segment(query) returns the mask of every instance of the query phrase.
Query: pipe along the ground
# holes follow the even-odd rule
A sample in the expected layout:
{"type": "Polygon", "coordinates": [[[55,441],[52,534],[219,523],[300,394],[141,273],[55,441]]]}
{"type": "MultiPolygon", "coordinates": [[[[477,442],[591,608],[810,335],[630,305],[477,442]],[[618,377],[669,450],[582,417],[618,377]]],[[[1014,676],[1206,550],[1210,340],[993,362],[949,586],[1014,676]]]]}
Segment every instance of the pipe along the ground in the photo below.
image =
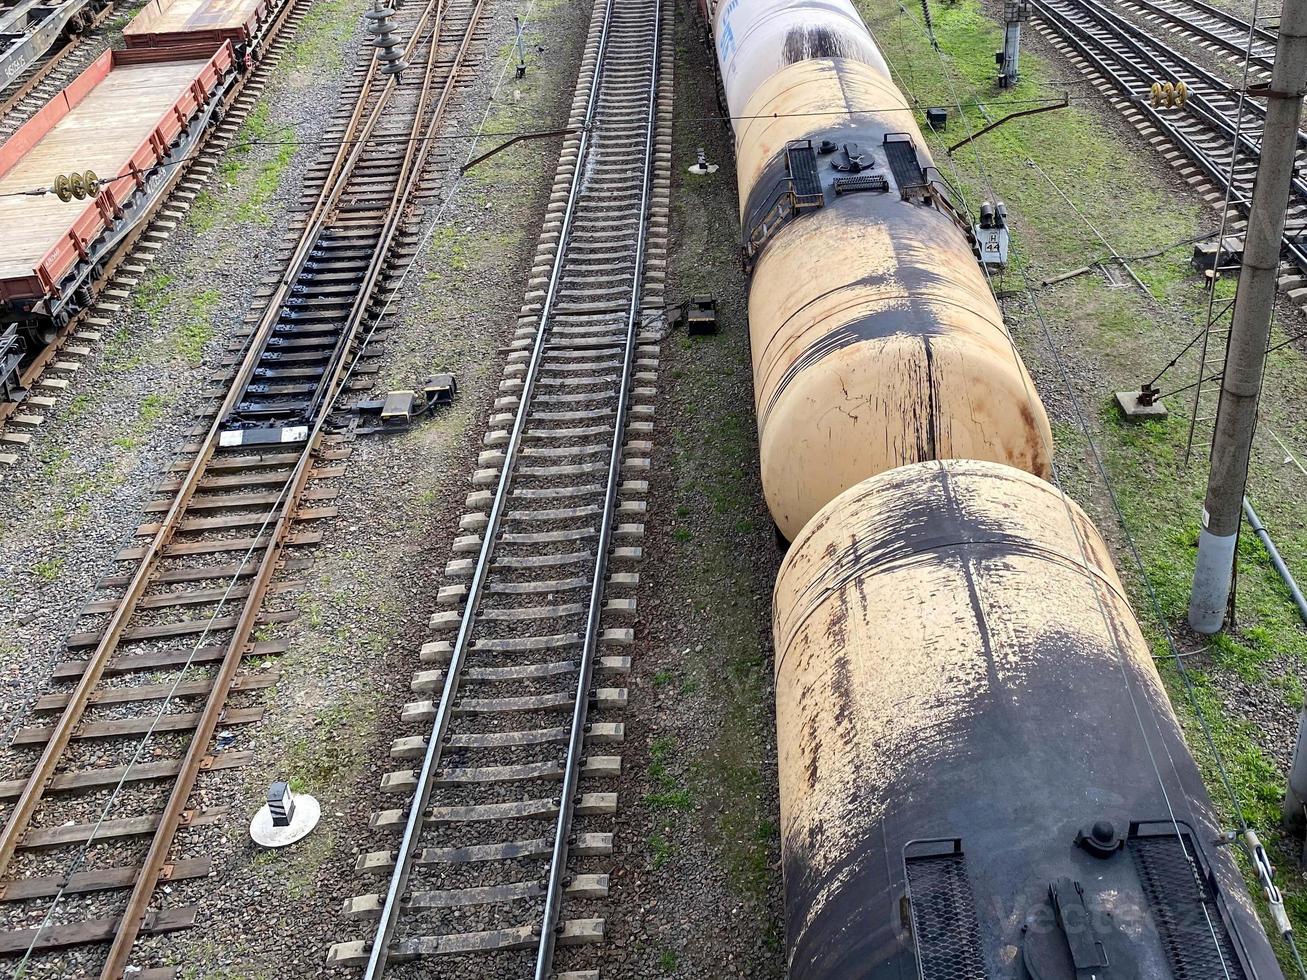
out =
{"type": "MultiPolygon", "coordinates": [[[[1298,829],[1304,824],[1304,804],[1307,800],[1307,709],[1300,715],[1297,739],[1289,776],[1283,810],[1284,819],[1291,828],[1298,829]]],[[[1250,502],[1246,496],[1242,500],[1243,515],[1269,554],[1272,564],[1287,587],[1302,619],[1307,623],[1307,603],[1292,574],[1250,502]]],[[[1307,842],[1305,842],[1304,859],[1307,859],[1307,842]]]]}
{"type": "Polygon", "coordinates": [[[1292,574],[1283,560],[1278,550],[1246,495],[1242,501],[1242,507],[1245,518],[1267,551],[1275,569],[1287,587],[1303,621],[1307,624],[1307,603],[1292,574]]]}

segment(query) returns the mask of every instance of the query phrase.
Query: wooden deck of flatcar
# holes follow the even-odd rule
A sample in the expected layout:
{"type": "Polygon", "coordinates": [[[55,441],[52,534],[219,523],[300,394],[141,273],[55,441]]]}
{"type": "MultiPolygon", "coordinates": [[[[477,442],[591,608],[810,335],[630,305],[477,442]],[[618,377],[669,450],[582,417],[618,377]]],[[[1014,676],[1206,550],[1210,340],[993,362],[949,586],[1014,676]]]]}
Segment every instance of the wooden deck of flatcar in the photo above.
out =
{"type": "Polygon", "coordinates": [[[153,131],[159,121],[198,76],[207,61],[197,60],[117,67],[0,178],[0,225],[10,230],[0,238],[0,280],[31,275],[43,257],[64,237],[82,214],[98,205],[92,200],[63,202],[52,192],[41,196],[8,196],[49,185],[57,174],[92,169],[104,180],[122,174],[134,153],[153,131]]]}
{"type": "Polygon", "coordinates": [[[125,42],[130,47],[146,46],[160,43],[213,38],[230,39],[238,43],[249,39],[269,15],[272,5],[268,0],[152,0],[123,31],[125,42]]]}
{"type": "Polygon", "coordinates": [[[168,50],[104,52],[78,79],[0,146],[0,226],[11,231],[0,239],[0,298],[18,310],[35,302],[59,301],[71,281],[65,278],[78,267],[99,261],[101,248],[110,246],[142,196],[158,185],[159,164],[170,156],[183,153],[195,136],[186,126],[209,106],[233,69],[232,45],[224,41],[219,48],[191,44],[168,50]],[[99,186],[83,200],[63,200],[50,190],[59,175],[90,171],[99,177],[99,186]]]}

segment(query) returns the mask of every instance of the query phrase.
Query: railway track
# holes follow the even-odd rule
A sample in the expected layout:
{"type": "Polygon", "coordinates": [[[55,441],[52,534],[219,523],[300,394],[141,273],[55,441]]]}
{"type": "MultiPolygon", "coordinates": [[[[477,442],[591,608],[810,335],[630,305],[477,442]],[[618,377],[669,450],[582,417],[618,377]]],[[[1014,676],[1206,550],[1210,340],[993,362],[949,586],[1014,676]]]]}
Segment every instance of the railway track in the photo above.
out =
{"type": "MultiPolygon", "coordinates": [[[[111,0],[101,4],[87,4],[88,11],[78,15],[75,29],[52,37],[50,46],[30,53],[31,61],[11,78],[0,80],[0,142],[4,141],[20,126],[68,84],[112,43],[111,32],[106,25],[114,15],[124,9],[132,13],[142,5],[136,0],[123,4],[111,0]],[[63,43],[55,47],[62,36],[63,43]]],[[[0,35],[4,34],[5,20],[9,10],[0,10],[0,35]]],[[[13,4],[12,11],[33,7],[29,1],[13,4]]]]}
{"type": "MultiPolygon", "coordinates": [[[[263,55],[249,67],[223,103],[222,118],[193,157],[173,169],[169,184],[153,209],[106,262],[93,290],[97,297],[94,304],[72,318],[41,351],[28,358],[18,374],[17,384],[26,394],[19,400],[0,400],[0,465],[14,465],[57,406],[59,397],[67,392],[131,292],[217,170],[221,154],[235,142],[241,125],[253,110],[314,0],[286,0],[256,41],[263,55]]],[[[85,60],[80,53],[69,61],[68,77],[51,90],[57,92],[102,52],[103,45],[91,44],[85,60]]],[[[49,98],[48,93],[38,104],[19,114],[24,119],[49,98]]],[[[0,115],[6,124],[11,117],[0,115]]]]}
{"type": "Polygon", "coordinates": [[[1198,44],[1229,63],[1241,68],[1246,54],[1250,54],[1250,67],[1255,77],[1269,77],[1274,59],[1277,35],[1275,31],[1259,26],[1253,33],[1252,47],[1249,51],[1249,23],[1236,15],[1200,0],[1116,0],[1121,7],[1138,15],[1147,23],[1160,25],[1178,36],[1198,44]]]}
{"type": "MultiPolygon", "coordinates": [[[[1231,234],[1240,233],[1247,214],[1256,173],[1265,107],[1254,98],[1245,99],[1242,125],[1236,126],[1240,99],[1235,87],[1147,33],[1144,29],[1104,6],[1082,0],[1032,0],[1038,27],[1077,64],[1100,82],[1100,91],[1162,151],[1185,179],[1219,208],[1228,189],[1232,208],[1237,214],[1230,227],[1231,234]],[[1157,80],[1184,81],[1190,92],[1184,107],[1152,107],[1146,93],[1157,80]]],[[[1307,296],[1307,181],[1294,177],[1285,232],[1286,257],[1298,274],[1281,278],[1294,300],[1307,296]]],[[[1299,164],[1307,153],[1307,135],[1299,133],[1299,164]]]]}
{"type": "Polygon", "coordinates": [[[401,719],[414,733],[395,740],[391,752],[401,768],[382,777],[381,790],[403,802],[372,817],[384,848],[361,856],[357,868],[377,889],[347,902],[344,912],[372,937],[332,946],[330,963],[364,966],[367,977],[429,975],[430,969],[467,969],[486,976],[597,978],[593,948],[601,939],[617,795],[605,789],[619,772],[627,657],[619,651],[631,641],[644,513],[658,337],[647,325],[662,316],[670,160],[671,44],[661,0],[596,3],[569,126],[533,274],[464,517],[431,626],[437,637],[425,646],[411,687],[420,699],[404,707],[401,719]]]}
{"type": "Polygon", "coordinates": [[[277,682],[276,658],[286,647],[264,632],[295,617],[282,598],[296,590],[306,550],[323,537],[316,525],[334,516],[332,479],[341,475],[350,447],[329,429],[330,408],[351,386],[362,337],[375,327],[388,275],[403,258],[401,229],[427,176],[428,151],[454,90],[479,57],[481,0],[433,0],[397,15],[410,63],[401,83],[384,79],[373,61],[360,76],[356,98],[322,167],[322,190],[300,222],[285,274],[279,277],[239,350],[233,376],[194,444],[187,445],[156,492],[133,544],[116,554],[123,571],[100,582],[104,596],[85,607],[78,632],[68,638],[69,659],[54,671],[55,687],[14,732],[0,793],[7,810],[0,836],[0,958],[27,977],[97,975],[105,979],[161,980],[177,971],[153,965],[138,939],[187,927],[195,921],[212,861],[184,843],[186,832],[225,820],[226,808],[206,804],[206,774],[247,764],[253,754],[241,745],[263,713],[258,692],[277,682]],[[322,390],[314,411],[298,415],[303,432],[259,453],[229,445],[235,420],[256,376],[275,386],[288,380],[269,373],[268,355],[280,339],[289,351],[314,355],[289,371],[315,371],[322,390]],[[345,324],[326,337],[288,314],[310,268],[335,270],[344,289],[331,291],[331,315],[345,324]]]}

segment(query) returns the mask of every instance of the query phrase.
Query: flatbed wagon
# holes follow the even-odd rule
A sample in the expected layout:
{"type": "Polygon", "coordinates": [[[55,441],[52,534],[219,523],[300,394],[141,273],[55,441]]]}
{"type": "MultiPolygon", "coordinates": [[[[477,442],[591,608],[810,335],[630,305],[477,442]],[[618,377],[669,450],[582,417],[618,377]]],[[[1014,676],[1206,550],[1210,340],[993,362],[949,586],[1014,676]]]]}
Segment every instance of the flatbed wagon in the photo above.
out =
{"type": "Polygon", "coordinates": [[[257,46],[274,20],[280,4],[270,0],[150,0],[124,30],[124,40],[129,48],[144,48],[185,43],[204,43],[217,44],[230,40],[239,55],[244,55],[257,46]]]}
{"type": "Polygon", "coordinates": [[[236,74],[234,50],[230,41],[106,52],[0,147],[0,247],[0,318],[41,341],[91,300],[89,287],[99,267],[135,228],[166,189],[216,113],[236,74]],[[83,199],[64,200],[51,189],[59,176],[92,171],[100,180],[83,199]]]}
{"type": "Polygon", "coordinates": [[[104,0],[17,0],[0,8],[0,92],[11,85],[62,36],[90,24],[105,4],[104,0]]]}

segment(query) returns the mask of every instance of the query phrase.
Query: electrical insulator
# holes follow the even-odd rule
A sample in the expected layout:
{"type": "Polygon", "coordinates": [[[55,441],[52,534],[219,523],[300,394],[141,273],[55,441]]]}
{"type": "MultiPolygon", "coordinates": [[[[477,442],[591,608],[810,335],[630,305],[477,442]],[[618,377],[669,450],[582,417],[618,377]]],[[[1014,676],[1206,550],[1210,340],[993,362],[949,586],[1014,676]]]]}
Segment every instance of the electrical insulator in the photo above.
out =
{"type": "Polygon", "coordinates": [[[74,199],[81,200],[98,195],[100,187],[100,182],[96,174],[91,169],[82,173],[62,174],[57,176],[52,185],[52,189],[58,198],[66,203],[74,199]]]}
{"type": "Polygon", "coordinates": [[[1153,107],[1167,107],[1182,106],[1187,102],[1188,87],[1184,81],[1176,82],[1167,81],[1163,82],[1154,82],[1150,89],[1150,102],[1153,107]]]}
{"type": "Polygon", "coordinates": [[[396,33],[393,18],[393,9],[383,6],[383,0],[375,0],[374,8],[364,14],[367,21],[366,30],[373,35],[373,43],[378,49],[378,59],[381,64],[380,70],[382,74],[396,77],[397,82],[408,63],[403,57],[400,36],[396,33]]]}

